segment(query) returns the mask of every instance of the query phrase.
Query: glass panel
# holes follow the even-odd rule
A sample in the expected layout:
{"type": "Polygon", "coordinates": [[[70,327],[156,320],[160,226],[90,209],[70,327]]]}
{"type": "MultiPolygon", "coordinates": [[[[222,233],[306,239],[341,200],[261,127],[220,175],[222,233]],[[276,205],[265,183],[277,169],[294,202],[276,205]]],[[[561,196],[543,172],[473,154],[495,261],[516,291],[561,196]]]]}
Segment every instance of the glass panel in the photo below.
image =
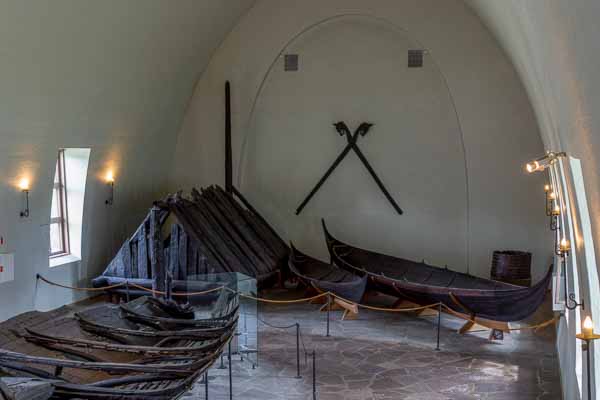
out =
{"type": "Polygon", "coordinates": [[[54,189],[53,192],[51,208],[51,219],[60,217],[60,206],[59,208],[60,202],[59,200],[60,192],[58,189],[54,189]]]}
{"type": "Polygon", "coordinates": [[[57,162],[55,169],[55,173],[54,182],[55,184],[60,182],[59,174],[58,161],[57,162]]]}
{"type": "Polygon", "coordinates": [[[63,252],[62,241],[62,231],[61,227],[59,223],[50,224],[50,253],[55,254],[63,252]]]}

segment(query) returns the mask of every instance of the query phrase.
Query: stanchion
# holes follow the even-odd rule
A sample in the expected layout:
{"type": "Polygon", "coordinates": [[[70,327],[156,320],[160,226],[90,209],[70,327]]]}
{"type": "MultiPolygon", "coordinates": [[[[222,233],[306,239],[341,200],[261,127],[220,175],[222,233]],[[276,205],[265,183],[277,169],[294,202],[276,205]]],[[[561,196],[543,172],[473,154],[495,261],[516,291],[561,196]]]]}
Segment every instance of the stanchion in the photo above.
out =
{"type": "Polygon", "coordinates": [[[209,370],[205,371],[204,379],[205,383],[205,399],[208,400],[208,379],[209,379],[208,375],[208,371],[209,370]]]}
{"type": "Polygon", "coordinates": [[[440,351],[440,335],[441,319],[442,309],[442,305],[440,302],[438,305],[438,312],[437,331],[437,340],[436,351],[440,351]]]}
{"type": "Polygon", "coordinates": [[[233,399],[232,382],[232,369],[231,350],[231,339],[228,344],[228,353],[229,373],[229,399],[231,400],[233,399]]]}
{"type": "Polygon", "coordinates": [[[313,400],[315,400],[317,399],[316,384],[316,353],[314,349],[312,353],[313,360],[312,370],[312,374],[313,396],[313,400]]]}
{"type": "Polygon", "coordinates": [[[224,364],[224,356],[225,355],[221,354],[221,361],[219,366],[218,369],[226,369],[225,365],[224,364]]]}
{"type": "Polygon", "coordinates": [[[300,327],[299,323],[296,323],[296,340],[297,360],[297,374],[296,378],[299,379],[301,378],[300,371],[300,327]]]}
{"type": "Polygon", "coordinates": [[[326,337],[330,337],[330,319],[331,301],[331,296],[328,292],[327,297],[327,328],[326,337]]]}

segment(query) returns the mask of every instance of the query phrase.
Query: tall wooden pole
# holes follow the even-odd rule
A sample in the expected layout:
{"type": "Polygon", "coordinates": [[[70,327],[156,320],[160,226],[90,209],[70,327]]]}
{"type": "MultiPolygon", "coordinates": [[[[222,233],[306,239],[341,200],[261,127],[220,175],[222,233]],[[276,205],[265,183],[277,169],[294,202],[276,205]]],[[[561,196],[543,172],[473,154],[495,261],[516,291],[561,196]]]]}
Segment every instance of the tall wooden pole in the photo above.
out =
{"type": "Polygon", "coordinates": [[[225,87],[225,188],[228,193],[232,193],[232,185],[233,187],[232,178],[232,167],[233,169],[232,160],[232,153],[231,130],[231,95],[230,82],[226,80],[225,87]]]}

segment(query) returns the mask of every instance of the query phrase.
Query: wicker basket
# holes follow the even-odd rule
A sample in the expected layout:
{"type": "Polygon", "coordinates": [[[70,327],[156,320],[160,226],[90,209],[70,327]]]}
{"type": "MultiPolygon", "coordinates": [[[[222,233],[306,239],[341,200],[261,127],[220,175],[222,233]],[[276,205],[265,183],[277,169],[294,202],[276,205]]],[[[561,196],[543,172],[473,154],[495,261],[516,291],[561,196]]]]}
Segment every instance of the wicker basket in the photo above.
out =
{"type": "Polygon", "coordinates": [[[491,277],[492,279],[521,286],[531,286],[531,261],[532,255],[528,252],[508,250],[509,251],[494,251],[492,260],[491,277]]]}

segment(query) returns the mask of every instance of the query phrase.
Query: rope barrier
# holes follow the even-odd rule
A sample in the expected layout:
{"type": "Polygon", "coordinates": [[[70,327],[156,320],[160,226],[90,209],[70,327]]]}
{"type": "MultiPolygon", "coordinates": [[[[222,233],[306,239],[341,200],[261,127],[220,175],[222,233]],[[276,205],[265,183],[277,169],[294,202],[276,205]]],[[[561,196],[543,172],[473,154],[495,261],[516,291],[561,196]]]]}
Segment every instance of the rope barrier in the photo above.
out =
{"type": "MultiPolygon", "coordinates": [[[[212,293],[226,288],[224,286],[221,286],[203,291],[195,292],[172,292],[170,296],[195,296],[207,294],[212,293]]],[[[163,295],[163,296],[167,294],[166,292],[147,288],[137,284],[129,282],[128,285],[144,291],[154,294],[163,295]]]]}
{"type": "Polygon", "coordinates": [[[55,286],[73,290],[80,291],[89,291],[91,292],[104,291],[116,288],[123,286],[127,283],[124,282],[117,284],[100,288],[83,288],[70,286],[57,283],[48,280],[39,274],[38,273],[37,278],[43,281],[48,284],[55,286]]]}
{"type": "Polygon", "coordinates": [[[278,304],[288,304],[301,303],[310,301],[323,297],[333,293],[328,292],[322,293],[311,297],[299,299],[287,300],[278,300],[268,299],[252,296],[237,292],[230,288],[225,287],[225,289],[237,294],[242,297],[258,301],[265,303],[278,304]]]}
{"type": "MultiPolygon", "coordinates": [[[[244,294],[225,286],[220,286],[205,291],[193,292],[172,292],[171,296],[194,296],[207,294],[225,289],[242,297],[265,303],[276,304],[291,304],[308,302],[314,300],[327,296],[331,296],[352,305],[356,305],[357,307],[374,311],[391,312],[395,313],[402,312],[410,312],[436,308],[440,306],[452,312],[456,312],[445,304],[440,302],[422,306],[407,308],[396,308],[376,307],[350,301],[332,292],[324,292],[314,296],[305,298],[289,300],[280,300],[268,299],[244,294]]],[[[49,280],[38,274],[37,278],[50,285],[72,290],[96,292],[110,290],[128,285],[135,288],[154,294],[161,295],[166,295],[166,292],[147,288],[137,284],[127,281],[112,285],[99,288],[88,288],[76,287],[57,283],[49,280]]],[[[509,328],[509,331],[513,331],[542,328],[554,323],[558,320],[557,316],[535,325],[516,328],[509,328]]],[[[467,317],[460,317],[463,319],[473,323],[478,324],[476,320],[471,319],[467,317]]]]}

